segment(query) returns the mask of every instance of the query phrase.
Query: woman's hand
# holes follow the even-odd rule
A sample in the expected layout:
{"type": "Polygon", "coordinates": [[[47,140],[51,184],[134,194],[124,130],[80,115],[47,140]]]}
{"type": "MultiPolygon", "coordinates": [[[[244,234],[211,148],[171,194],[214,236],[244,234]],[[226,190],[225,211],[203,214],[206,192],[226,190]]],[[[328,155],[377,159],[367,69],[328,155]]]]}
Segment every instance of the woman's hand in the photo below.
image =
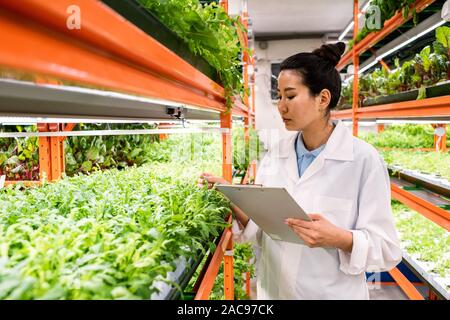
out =
{"type": "MultiPolygon", "coordinates": [[[[198,181],[198,186],[201,188],[205,186],[206,184],[208,185],[208,189],[211,189],[216,183],[225,184],[230,184],[228,181],[221,177],[215,176],[209,173],[202,173],[199,178],[198,181]]],[[[231,208],[234,212],[237,219],[243,226],[244,227],[246,226],[249,220],[248,216],[238,207],[231,203],[231,208]]]]}
{"type": "Polygon", "coordinates": [[[352,251],[353,243],[353,236],[351,232],[340,228],[329,222],[326,218],[319,214],[308,214],[312,220],[311,222],[290,218],[285,220],[285,223],[290,226],[293,230],[305,243],[309,248],[320,247],[334,247],[350,253],[352,251]]]}
{"type": "Polygon", "coordinates": [[[211,189],[216,183],[225,184],[230,184],[228,181],[221,177],[215,176],[214,176],[210,173],[202,173],[200,176],[199,180],[198,178],[198,186],[201,188],[205,186],[207,183],[208,189],[211,189]]]}

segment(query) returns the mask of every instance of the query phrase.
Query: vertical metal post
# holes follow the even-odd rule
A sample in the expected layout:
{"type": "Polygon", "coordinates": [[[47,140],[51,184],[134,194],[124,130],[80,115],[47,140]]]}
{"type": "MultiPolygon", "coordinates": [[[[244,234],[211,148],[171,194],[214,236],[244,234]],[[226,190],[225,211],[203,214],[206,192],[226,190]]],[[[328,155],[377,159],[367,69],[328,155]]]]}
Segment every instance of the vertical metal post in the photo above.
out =
{"type": "MultiPolygon", "coordinates": [[[[61,139],[58,137],[50,137],[50,153],[51,177],[51,181],[59,180],[62,176],[62,165],[61,156],[62,158],[61,149],[61,139]]],[[[60,131],[58,123],[51,123],[47,125],[50,132],[56,132],[60,131]]]]}
{"type": "MultiPolygon", "coordinates": [[[[248,91],[249,89],[249,83],[248,66],[250,62],[250,57],[247,51],[248,47],[248,21],[247,2],[246,0],[242,0],[243,7],[242,10],[241,21],[245,29],[244,38],[244,43],[241,45],[244,47],[243,54],[243,69],[244,91],[244,103],[247,108],[247,117],[244,118],[244,127],[245,157],[250,159],[250,126],[252,125],[251,110],[248,91]]],[[[247,171],[249,168],[246,168],[247,171]]]]}
{"type": "Polygon", "coordinates": [[[245,93],[244,94],[244,103],[249,109],[248,117],[250,117],[250,108],[248,90],[249,86],[248,67],[250,61],[250,57],[246,49],[248,49],[248,19],[247,4],[246,0],[242,0],[243,6],[241,18],[241,22],[245,29],[246,30],[244,34],[242,46],[243,46],[243,76],[245,93]]]}
{"type": "Polygon", "coordinates": [[[231,130],[227,133],[222,133],[222,175],[227,181],[232,182],[232,155],[233,157],[232,148],[232,140],[231,136],[232,120],[232,115],[231,110],[228,112],[221,113],[221,128],[227,128],[231,130]]]}
{"type": "Polygon", "coordinates": [[[429,288],[428,295],[428,299],[431,300],[438,300],[438,298],[436,294],[430,289],[429,288]]]}
{"type": "MultiPolygon", "coordinates": [[[[159,123],[159,125],[157,125],[157,128],[169,128],[171,124],[169,123],[159,123]]],[[[168,138],[168,134],[159,134],[159,137],[160,141],[161,141],[168,138]]]]}
{"type": "MultiPolygon", "coordinates": [[[[45,175],[47,181],[53,181],[61,178],[61,173],[64,169],[65,164],[64,157],[64,145],[59,137],[39,137],[39,162],[40,178],[41,182],[45,175]]],[[[59,131],[59,124],[55,124],[37,123],[38,132],[59,131]]],[[[39,84],[54,84],[59,85],[60,81],[52,78],[39,75],[35,76],[35,82],[39,84]]]]}
{"type": "Polygon", "coordinates": [[[230,238],[227,245],[226,250],[224,257],[224,292],[225,300],[233,300],[234,298],[234,269],[233,262],[234,264],[233,257],[233,237],[230,237],[230,238]]]}
{"type": "MultiPolygon", "coordinates": [[[[59,141],[60,149],[60,166],[62,174],[64,171],[65,173],[65,142],[64,144],[65,139],[61,139],[60,137],[59,141]]],[[[61,126],[61,131],[65,131],[66,127],[65,128],[64,124],[59,125],[61,126]]]]}
{"type": "MultiPolygon", "coordinates": [[[[47,181],[51,181],[52,177],[50,157],[50,142],[49,137],[39,137],[39,175],[41,182],[45,176],[47,181]]],[[[45,123],[38,123],[37,126],[39,132],[48,132],[48,125],[45,123]]]]}
{"type": "Polygon", "coordinates": [[[385,125],[383,124],[377,124],[377,133],[380,133],[384,131],[385,129],[385,125]]]}
{"type": "Polygon", "coordinates": [[[356,39],[358,32],[358,23],[359,23],[358,19],[359,9],[358,0],[354,0],[354,27],[353,38],[355,42],[353,48],[352,47],[353,53],[353,64],[354,68],[353,89],[353,102],[352,109],[353,131],[353,135],[358,137],[358,119],[357,114],[359,103],[359,77],[358,73],[359,69],[359,56],[356,50],[357,44],[356,39]]]}
{"type": "Polygon", "coordinates": [[[219,2],[219,6],[220,5],[224,8],[227,13],[228,13],[228,0],[220,0],[219,2]]]}
{"type": "Polygon", "coordinates": [[[433,125],[433,128],[443,128],[445,132],[444,131],[444,135],[441,137],[435,134],[434,137],[434,148],[435,150],[439,150],[441,152],[446,152],[447,148],[446,146],[447,142],[446,133],[446,124],[436,124],[438,125],[433,125]]]}
{"type": "MultiPolygon", "coordinates": [[[[232,112],[231,110],[221,113],[220,118],[221,124],[221,128],[228,128],[230,132],[222,134],[222,153],[223,157],[222,166],[222,175],[227,181],[232,182],[232,155],[233,157],[232,148],[231,130],[232,126],[232,112]]],[[[228,0],[222,0],[218,3],[223,7],[228,14],[228,0]]]]}
{"type": "MultiPolygon", "coordinates": [[[[232,182],[232,141],[231,137],[232,121],[232,110],[220,114],[221,124],[221,128],[226,128],[230,129],[228,133],[222,133],[222,150],[223,154],[222,175],[227,181],[232,182]]],[[[229,240],[226,244],[226,249],[224,257],[224,294],[226,300],[234,300],[234,285],[233,250],[233,238],[231,235],[229,240]]],[[[224,8],[228,14],[228,0],[221,0],[220,3],[224,8]]],[[[230,231],[231,233],[231,226],[230,231]]]]}
{"type": "Polygon", "coordinates": [[[61,173],[64,173],[65,171],[65,149],[64,140],[59,139],[59,146],[60,152],[59,150],[60,162],[60,167],[61,173]]]}
{"type": "MultiPolygon", "coordinates": [[[[246,275],[245,290],[248,297],[249,298],[250,298],[251,292],[251,277],[250,272],[246,272],[246,275]]],[[[248,262],[250,265],[250,260],[248,262]]]]}

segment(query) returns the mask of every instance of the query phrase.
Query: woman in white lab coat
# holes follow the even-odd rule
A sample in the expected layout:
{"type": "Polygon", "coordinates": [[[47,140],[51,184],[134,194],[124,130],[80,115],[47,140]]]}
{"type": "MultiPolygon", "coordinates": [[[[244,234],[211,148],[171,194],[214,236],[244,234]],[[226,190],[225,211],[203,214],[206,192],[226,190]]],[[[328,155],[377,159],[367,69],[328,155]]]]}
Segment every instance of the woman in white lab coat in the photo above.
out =
{"type": "MultiPolygon", "coordinates": [[[[330,110],[336,107],[340,96],[341,79],[335,67],[346,49],[343,43],[325,45],[311,53],[301,53],[291,56],[282,62],[278,83],[278,109],[287,130],[294,132],[291,136],[272,146],[259,165],[256,182],[265,186],[285,187],[302,208],[311,215],[312,223],[290,218],[285,222],[307,245],[302,245],[273,240],[237,207],[232,208],[243,230],[240,236],[240,241],[251,241],[261,248],[257,279],[257,299],[368,299],[369,295],[364,272],[378,272],[390,270],[400,262],[402,257],[390,207],[390,186],[388,174],[384,163],[377,152],[372,146],[357,138],[339,121],[335,126],[330,119],[330,110]]],[[[204,173],[198,181],[202,184],[208,182],[210,187],[217,182],[225,183],[224,179],[204,173]]]]}

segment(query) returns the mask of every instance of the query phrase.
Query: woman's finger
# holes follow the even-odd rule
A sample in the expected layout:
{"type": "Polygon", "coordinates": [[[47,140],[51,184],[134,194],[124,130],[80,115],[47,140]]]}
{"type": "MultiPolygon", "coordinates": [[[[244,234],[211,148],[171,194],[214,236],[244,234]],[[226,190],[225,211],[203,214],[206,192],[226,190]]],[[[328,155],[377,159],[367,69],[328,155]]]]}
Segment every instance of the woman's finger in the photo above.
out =
{"type": "Polygon", "coordinates": [[[324,220],[326,219],[322,216],[324,215],[318,214],[309,214],[309,217],[314,221],[324,220]]]}
{"type": "Polygon", "coordinates": [[[206,179],[214,179],[215,177],[212,173],[204,172],[200,175],[201,178],[206,179]]]}
{"type": "Polygon", "coordinates": [[[300,233],[312,239],[315,239],[317,235],[318,234],[314,231],[310,229],[305,228],[296,226],[291,227],[298,233],[300,233]]]}
{"type": "Polygon", "coordinates": [[[311,229],[315,226],[311,223],[313,222],[306,221],[299,219],[289,218],[285,220],[285,224],[286,223],[291,226],[297,226],[305,228],[311,229]]]}
{"type": "Polygon", "coordinates": [[[299,238],[303,240],[307,246],[312,247],[315,242],[313,239],[304,233],[297,230],[298,229],[293,229],[293,230],[299,238]]]}
{"type": "Polygon", "coordinates": [[[221,177],[214,176],[211,176],[207,177],[208,182],[213,183],[221,183],[225,180],[221,177]]]}

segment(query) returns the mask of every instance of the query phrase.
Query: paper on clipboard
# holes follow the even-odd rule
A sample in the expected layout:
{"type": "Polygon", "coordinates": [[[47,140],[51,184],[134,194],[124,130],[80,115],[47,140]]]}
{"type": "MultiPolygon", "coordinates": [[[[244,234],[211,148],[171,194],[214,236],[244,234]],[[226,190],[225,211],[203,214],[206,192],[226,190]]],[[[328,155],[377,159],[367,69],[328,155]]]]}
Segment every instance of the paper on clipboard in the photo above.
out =
{"type": "Polygon", "coordinates": [[[217,190],[223,193],[228,199],[245,212],[252,220],[257,225],[274,240],[278,240],[300,244],[305,244],[294,232],[289,226],[284,223],[286,218],[296,218],[308,221],[312,221],[309,217],[291,196],[285,188],[275,187],[264,187],[260,185],[234,185],[216,184],[217,190]]]}
{"type": "Polygon", "coordinates": [[[0,189],[4,187],[6,177],[5,175],[1,175],[0,178],[0,189]]]}

